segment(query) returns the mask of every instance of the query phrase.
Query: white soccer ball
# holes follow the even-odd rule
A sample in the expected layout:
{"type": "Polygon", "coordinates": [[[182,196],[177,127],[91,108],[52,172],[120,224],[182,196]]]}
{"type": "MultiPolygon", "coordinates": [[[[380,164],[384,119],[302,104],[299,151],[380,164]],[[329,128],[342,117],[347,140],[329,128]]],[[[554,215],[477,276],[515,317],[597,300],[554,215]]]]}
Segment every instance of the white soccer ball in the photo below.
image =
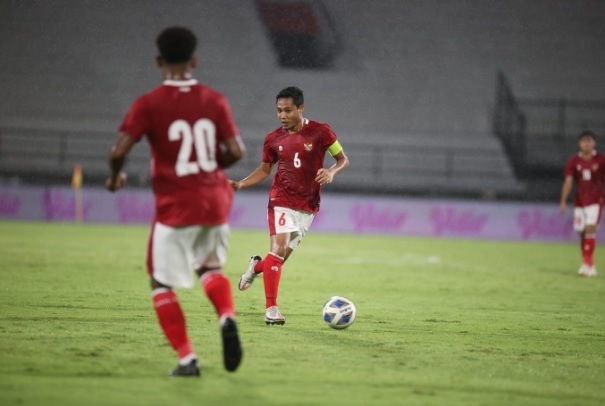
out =
{"type": "Polygon", "coordinates": [[[343,329],[349,327],[355,321],[356,313],[356,307],[349,299],[339,296],[332,296],[325,304],[323,310],[323,319],[326,324],[332,328],[337,329],[343,329]]]}

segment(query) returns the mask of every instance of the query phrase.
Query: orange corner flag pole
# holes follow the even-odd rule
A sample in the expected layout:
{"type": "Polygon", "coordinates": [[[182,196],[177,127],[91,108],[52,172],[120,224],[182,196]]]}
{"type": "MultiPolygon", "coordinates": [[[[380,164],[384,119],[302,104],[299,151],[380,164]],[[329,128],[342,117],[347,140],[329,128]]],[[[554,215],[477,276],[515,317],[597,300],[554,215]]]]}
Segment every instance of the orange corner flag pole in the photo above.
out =
{"type": "Polygon", "coordinates": [[[75,194],[75,218],[77,222],[82,222],[84,217],[83,208],[83,203],[82,186],[83,180],[82,167],[79,163],[74,166],[72,177],[72,181],[71,184],[75,194]]]}

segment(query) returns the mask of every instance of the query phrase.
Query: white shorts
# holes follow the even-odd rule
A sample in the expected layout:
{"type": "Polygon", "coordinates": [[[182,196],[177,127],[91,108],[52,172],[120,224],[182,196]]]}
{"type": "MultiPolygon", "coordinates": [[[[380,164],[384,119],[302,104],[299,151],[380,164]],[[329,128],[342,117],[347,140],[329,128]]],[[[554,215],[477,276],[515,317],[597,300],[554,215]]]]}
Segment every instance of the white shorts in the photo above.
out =
{"type": "Polygon", "coordinates": [[[226,261],[229,242],[229,226],[225,224],[217,226],[191,226],[175,228],[156,222],[153,227],[149,243],[147,264],[149,273],[155,280],[164,285],[177,288],[191,288],[195,285],[194,271],[204,266],[211,268],[222,268],[226,261]]]}
{"type": "Polygon", "coordinates": [[[290,233],[290,241],[289,246],[293,251],[300,243],[309,229],[315,217],[315,213],[300,210],[296,210],[283,207],[270,207],[268,210],[268,219],[270,235],[290,233]]]}
{"type": "Polygon", "coordinates": [[[584,231],[585,227],[591,225],[596,226],[600,222],[602,207],[598,204],[595,204],[584,207],[574,207],[574,230],[578,232],[584,231]]]}

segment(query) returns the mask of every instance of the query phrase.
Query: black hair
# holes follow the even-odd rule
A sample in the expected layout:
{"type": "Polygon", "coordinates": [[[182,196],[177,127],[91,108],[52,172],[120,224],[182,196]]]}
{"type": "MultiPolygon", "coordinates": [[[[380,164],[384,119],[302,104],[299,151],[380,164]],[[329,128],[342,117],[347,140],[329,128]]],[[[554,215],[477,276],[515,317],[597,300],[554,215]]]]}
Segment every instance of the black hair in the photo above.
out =
{"type": "Polygon", "coordinates": [[[168,64],[178,64],[187,62],[191,59],[196,48],[197,42],[196,36],[190,29],[176,26],[164,29],[157,38],[156,43],[161,58],[168,64]]]}
{"type": "Polygon", "coordinates": [[[276,103],[279,99],[286,98],[292,98],[294,106],[301,107],[304,103],[304,98],[303,91],[297,87],[292,86],[283,89],[277,94],[276,99],[276,103]]]}
{"type": "Polygon", "coordinates": [[[596,141],[596,137],[595,135],[592,131],[586,130],[584,131],[582,131],[578,137],[578,141],[582,139],[582,138],[589,137],[596,141]]]}

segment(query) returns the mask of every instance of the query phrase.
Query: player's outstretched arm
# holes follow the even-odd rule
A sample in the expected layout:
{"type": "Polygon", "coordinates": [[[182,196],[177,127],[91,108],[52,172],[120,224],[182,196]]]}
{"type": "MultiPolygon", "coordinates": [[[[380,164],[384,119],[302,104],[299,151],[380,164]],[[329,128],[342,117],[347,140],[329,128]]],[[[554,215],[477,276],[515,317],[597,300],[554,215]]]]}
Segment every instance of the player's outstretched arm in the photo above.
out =
{"type": "Polygon", "coordinates": [[[120,133],[115,143],[112,147],[109,154],[109,164],[110,174],[105,183],[106,189],[112,192],[114,192],[125,186],[126,181],[126,174],[121,171],[124,165],[126,157],[135,143],[135,140],[131,137],[124,133],[120,133]]]}
{"type": "Polygon", "coordinates": [[[560,205],[560,209],[561,213],[565,213],[567,206],[567,200],[571,192],[573,184],[573,177],[571,176],[566,176],[562,187],[561,194],[560,205]]]}
{"type": "Polygon", "coordinates": [[[349,166],[349,161],[343,149],[341,151],[334,155],[336,162],[332,167],[328,168],[321,168],[317,171],[317,175],[315,181],[322,185],[329,184],[333,182],[334,176],[341,172],[349,166]]]}
{"type": "Polygon", "coordinates": [[[254,170],[251,174],[242,180],[238,181],[230,180],[229,181],[233,189],[237,191],[243,188],[249,187],[255,185],[259,183],[265,179],[270,175],[272,170],[273,164],[264,162],[262,162],[258,168],[254,170]]]}
{"type": "Polygon", "coordinates": [[[242,159],[245,153],[245,147],[239,135],[235,137],[229,138],[223,143],[224,149],[218,160],[222,168],[227,168],[233,165],[238,161],[242,159]]]}

